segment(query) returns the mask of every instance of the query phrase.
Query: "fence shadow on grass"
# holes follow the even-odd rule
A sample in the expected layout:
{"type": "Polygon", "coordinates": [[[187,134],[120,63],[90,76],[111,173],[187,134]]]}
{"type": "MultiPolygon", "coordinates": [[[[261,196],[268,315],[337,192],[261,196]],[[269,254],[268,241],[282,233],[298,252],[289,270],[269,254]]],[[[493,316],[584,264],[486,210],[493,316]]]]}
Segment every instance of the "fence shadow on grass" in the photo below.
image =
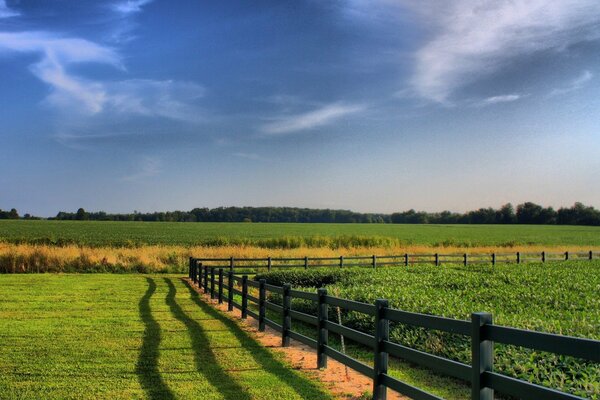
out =
{"type": "Polygon", "coordinates": [[[143,341],[136,367],[136,372],[140,383],[148,398],[152,400],[156,400],[163,399],[168,400],[175,399],[174,395],[170,390],[162,378],[158,368],[159,346],[161,339],[160,325],[152,315],[150,305],[150,299],[156,290],[157,286],[153,279],[146,277],[148,288],[146,292],[139,302],[139,314],[145,326],[143,341]]]}
{"type": "Polygon", "coordinates": [[[185,325],[191,340],[194,353],[194,357],[197,371],[202,374],[213,387],[218,389],[225,400],[247,400],[251,399],[250,394],[237,384],[229,374],[221,368],[208,339],[206,331],[200,323],[188,316],[176,300],[177,289],[171,279],[163,278],[169,289],[166,299],[166,302],[169,307],[174,317],[185,325]]]}
{"type": "Polygon", "coordinates": [[[296,392],[301,398],[314,399],[329,399],[332,397],[314,383],[303,378],[287,366],[280,361],[276,359],[270,351],[259,344],[246,332],[239,327],[235,322],[223,315],[201,299],[198,293],[188,282],[182,280],[185,284],[190,294],[192,301],[200,307],[202,311],[224,325],[236,338],[240,343],[242,348],[248,349],[255,362],[259,365],[261,369],[267,371],[276,376],[280,380],[282,384],[286,385],[296,392]]]}

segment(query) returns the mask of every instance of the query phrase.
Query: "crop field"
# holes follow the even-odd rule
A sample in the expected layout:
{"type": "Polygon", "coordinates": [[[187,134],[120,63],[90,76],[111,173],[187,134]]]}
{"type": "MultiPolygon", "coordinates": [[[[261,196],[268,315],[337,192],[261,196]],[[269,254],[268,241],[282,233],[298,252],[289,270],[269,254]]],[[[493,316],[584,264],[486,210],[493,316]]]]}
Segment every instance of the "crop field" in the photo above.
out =
{"type": "MultiPolygon", "coordinates": [[[[600,261],[586,261],[550,264],[505,265],[493,267],[427,266],[383,268],[374,271],[366,269],[347,269],[278,271],[259,275],[275,286],[288,283],[295,287],[313,288],[324,284],[330,294],[372,304],[378,298],[388,299],[392,307],[404,310],[468,320],[472,312],[492,312],[495,324],[572,336],[600,339],[600,261]]],[[[494,369],[505,374],[572,393],[587,398],[600,399],[600,365],[589,362],[505,345],[496,344],[494,369]]],[[[461,336],[406,326],[401,324],[392,324],[390,334],[392,340],[407,346],[465,363],[470,363],[470,342],[461,336]]],[[[428,388],[445,398],[468,398],[467,389],[445,379],[431,389],[431,374],[416,373],[413,366],[395,362],[395,374],[420,387],[428,388]]],[[[341,310],[343,324],[372,335],[373,320],[363,314],[341,310]]],[[[315,314],[314,305],[296,299],[291,308],[315,314]]],[[[355,345],[349,349],[357,358],[364,358],[365,351],[355,345]]]]}
{"type": "Polygon", "coordinates": [[[329,399],[330,395],[317,383],[289,367],[275,354],[262,347],[228,318],[199,300],[198,295],[177,276],[113,275],[72,275],[40,274],[36,275],[0,275],[0,398],[5,399],[69,399],[92,398],[117,399],[147,398],[154,399],[329,399]]]}
{"type": "Polygon", "coordinates": [[[0,220],[0,241],[11,243],[60,245],[72,244],[95,247],[108,246],[174,245],[185,246],[252,246],[264,248],[283,249],[306,247],[348,248],[357,247],[395,247],[417,245],[440,247],[467,247],[490,246],[507,247],[535,245],[550,246],[568,245],[579,246],[600,246],[600,227],[531,225],[423,225],[401,224],[359,224],[211,223],[127,222],[91,221],[22,221],[0,220]]]}

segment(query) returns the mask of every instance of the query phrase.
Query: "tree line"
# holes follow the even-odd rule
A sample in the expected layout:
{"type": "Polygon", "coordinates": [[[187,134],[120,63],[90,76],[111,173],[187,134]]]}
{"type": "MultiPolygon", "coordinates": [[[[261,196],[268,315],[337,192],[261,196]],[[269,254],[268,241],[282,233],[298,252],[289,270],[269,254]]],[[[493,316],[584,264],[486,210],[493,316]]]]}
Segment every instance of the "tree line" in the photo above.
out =
{"type": "MultiPolygon", "coordinates": [[[[509,203],[502,206],[498,209],[484,208],[463,213],[445,211],[435,213],[411,210],[389,214],[367,213],[359,213],[346,210],[317,209],[284,207],[241,207],[195,208],[190,211],[176,211],[143,213],[139,212],[127,213],[88,212],[81,208],[74,213],[61,211],[55,217],[47,219],[62,220],[132,221],[197,222],[274,222],[297,223],[372,223],[453,224],[537,224],[560,225],[585,225],[600,226],[600,211],[590,206],[586,206],[579,202],[570,207],[562,207],[557,210],[530,202],[526,202],[515,207],[509,203]]],[[[14,208],[9,211],[0,210],[0,219],[41,219],[28,214],[19,217],[18,211],[14,208]]]]}

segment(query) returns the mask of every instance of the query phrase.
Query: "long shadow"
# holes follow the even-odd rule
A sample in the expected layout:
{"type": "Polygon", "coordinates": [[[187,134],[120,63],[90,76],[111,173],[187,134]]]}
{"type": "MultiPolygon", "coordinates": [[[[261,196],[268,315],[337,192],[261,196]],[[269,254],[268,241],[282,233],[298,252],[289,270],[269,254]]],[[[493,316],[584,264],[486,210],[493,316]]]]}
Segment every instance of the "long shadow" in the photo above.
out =
{"type": "Polygon", "coordinates": [[[152,315],[150,305],[150,299],[155,292],[157,286],[153,279],[146,277],[148,288],[146,292],[139,302],[139,310],[140,316],[145,325],[143,341],[136,367],[136,372],[140,383],[148,398],[153,400],[164,399],[168,400],[175,399],[174,395],[170,390],[162,378],[158,369],[159,346],[161,339],[160,325],[152,315]]]}
{"type": "Polygon", "coordinates": [[[191,338],[195,362],[197,371],[203,374],[206,379],[211,385],[219,390],[226,400],[242,400],[251,399],[250,394],[241,386],[236,383],[220,366],[211,346],[208,338],[202,325],[187,315],[181,307],[176,301],[176,294],[177,290],[171,279],[167,278],[163,278],[169,288],[166,301],[174,317],[185,325],[191,338]]]}
{"type": "Polygon", "coordinates": [[[201,308],[203,312],[220,322],[232,333],[240,343],[242,347],[251,349],[250,353],[255,361],[262,369],[271,373],[293,390],[302,398],[315,399],[328,399],[332,397],[315,384],[307,379],[301,377],[280,361],[276,359],[270,351],[256,342],[256,340],[243,330],[233,321],[225,316],[203,301],[193,287],[191,287],[187,281],[184,281],[189,292],[192,300],[201,308]]]}

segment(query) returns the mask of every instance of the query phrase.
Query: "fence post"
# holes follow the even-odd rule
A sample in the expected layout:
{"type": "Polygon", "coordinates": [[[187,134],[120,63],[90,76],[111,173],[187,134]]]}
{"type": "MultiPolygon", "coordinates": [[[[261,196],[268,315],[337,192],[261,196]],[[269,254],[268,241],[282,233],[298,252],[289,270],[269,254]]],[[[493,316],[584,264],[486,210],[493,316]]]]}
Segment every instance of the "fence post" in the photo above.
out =
{"type": "Polygon", "coordinates": [[[593,258],[593,252],[591,249],[589,252],[589,260],[592,260],[593,258]]]}
{"type": "Polygon", "coordinates": [[[466,266],[468,265],[468,257],[467,253],[464,253],[463,256],[463,265],[466,266]]]}
{"type": "Polygon", "coordinates": [[[494,390],[485,386],[482,380],[482,375],[485,371],[489,372],[493,371],[493,349],[494,345],[492,341],[482,339],[482,329],[485,324],[493,324],[492,315],[488,313],[473,313],[471,318],[472,322],[472,333],[471,337],[472,345],[472,380],[471,384],[472,388],[472,400],[494,400],[494,390]]]}
{"type": "Polygon", "coordinates": [[[339,258],[339,265],[341,269],[343,266],[344,258],[345,257],[341,256],[339,258]]]}
{"type": "Polygon", "coordinates": [[[210,289],[210,293],[211,299],[214,299],[215,297],[215,269],[213,266],[210,273],[211,275],[210,289]]]}
{"type": "Polygon", "coordinates": [[[496,254],[494,253],[492,253],[492,266],[495,266],[496,264],[496,254]]]}
{"type": "Polygon", "coordinates": [[[196,263],[194,259],[191,259],[191,266],[190,264],[191,272],[191,279],[194,284],[197,284],[197,270],[196,272],[197,267],[196,263]]]}
{"type": "Polygon", "coordinates": [[[546,255],[545,251],[542,251],[541,254],[541,258],[543,263],[546,262],[546,255]]]}
{"type": "Polygon", "coordinates": [[[387,388],[382,382],[382,375],[387,374],[389,357],[387,352],[383,351],[383,341],[389,341],[389,320],[384,318],[383,314],[386,307],[388,307],[388,300],[378,299],[375,303],[375,335],[374,358],[373,394],[373,400],[385,400],[387,397],[387,388]]]}
{"type": "Polygon", "coordinates": [[[265,331],[265,319],[266,309],[265,305],[266,297],[266,292],[265,288],[266,280],[264,279],[260,279],[259,282],[259,331],[265,331]]]}
{"type": "Polygon", "coordinates": [[[308,269],[308,258],[306,255],[304,258],[304,268],[307,269],[308,269]]]}
{"type": "Polygon", "coordinates": [[[291,330],[291,317],[290,313],[291,305],[291,284],[283,284],[283,309],[282,332],[282,347],[289,347],[290,343],[289,331],[291,330]]]}
{"type": "Polygon", "coordinates": [[[247,285],[248,276],[243,274],[242,279],[242,291],[241,318],[246,320],[247,316],[247,310],[248,300],[247,296],[248,292],[248,283],[247,285]]]}
{"type": "Polygon", "coordinates": [[[326,322],[328,319],[328,306],[325,302],[325,298],[327,294],[327,290],[324,288],[319,288],[317,291],[318,300],[317,315],[317,328],[318,332],[317,339],[317,368],[327,368],[327,356],[325,353],[325,348],[328,344],[328,330],[326,326],[326,322]]]}
{"type": "Polygon", "coordinates": [[[234,257],[232,257],[234,256],[230,257],[230,263],[229,267],[230,271],[233,271],[234,269],[234,257]]]}
{"type": "Polygon", "coordinates": [[[373,269],[376,269],[377,264],[376,261],[376,255],[372,255],[372,265],[373,269]]]}
{"type": "Polygon", "coordinates": [[[202,286],[202,263],[197,260],[196,261],[196,268],[195,266],[197,277],[197,282],[198,288],[201,288],[202,286]]]}
{"type": "Polygon", "coordinates": [[[567,250],[565,253],[565,261],[568,261],[569,259],[569,253],[567,250]]]}
{"type": "Polygon", "coordinates": [[[207,294],[208,292],[208,266],[204,266],[204,293],[207,294]]]}
{"type": "Polygon", "coordinates": [[[405,253],[404,256],[404,265],[407,266],[409,265],[409,257],[408,253],[405,253]]]}
{"type": "Polygon", "coordinates": [[[267,262],[267,266],[268,272],[270,272],[272,267],[272,261],[271,257],[268,257],[267,262]]]}
{"type": "Polygon", "coordinates": [[[517,252],[516,255],[516,260],[517,264],[520,264],[521,262],[521,257],[520,252],[517,252]]]}
{"type": "Polygon", "coordinates": [[[228,311],[233,311],[233,302],[234,276],[234,272],[229,270],[228,275],[228,311]]]}
{"type": "Polygon", "coordinates": [[[221,304],[223,303],[223,268],[219,268],[218,275],[218,303],[221,304]]]}

